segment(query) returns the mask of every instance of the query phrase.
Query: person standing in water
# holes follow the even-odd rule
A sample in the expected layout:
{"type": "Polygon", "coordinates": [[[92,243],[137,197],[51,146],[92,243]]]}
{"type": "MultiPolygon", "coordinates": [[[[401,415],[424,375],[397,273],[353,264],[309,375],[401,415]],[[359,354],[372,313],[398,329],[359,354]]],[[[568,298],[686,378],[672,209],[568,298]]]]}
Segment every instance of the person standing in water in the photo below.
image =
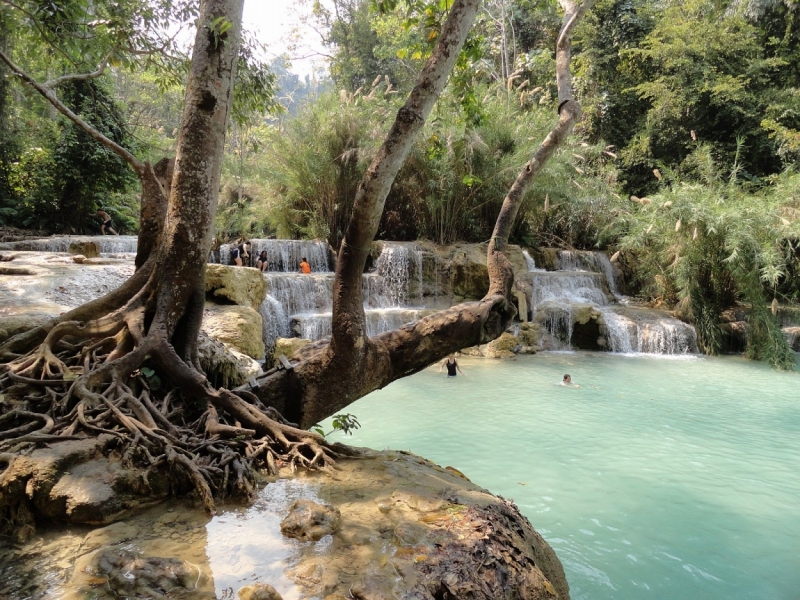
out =
{"type": "Polygon", "coordinates": [[[303,257],[299,266],[299,271],[304,274],[310,274],[311,272],[311,267],[307,261],[306,257],[303,257]]]}
{"type": "Polygon", "coordinates": [[[101,231],[102,235],[106,235],[106,227],[110,233],[114,235],[120,235],[112,228],[112,219],[110,215],[104,211],[99,208],[92,216],[98,217],[102,222],[101,227],[101,231]]]}
{"type": "Polygon", "coordinates": [[[458,364],[454,354],[450,354],[440,365],[439,372],[441,373],[444,367],[447,366],[447,377],[455,377],[457,374],[457,372],[464,376],[465,376],[464,372],[460,368],[458,364]]]}
{"type": "Polygon", "coordinates": [[[250,256],[249,252],[251,245],[249,241],[246,241],[239,245],[231,251],[231,258],[236,266],[243,266],[245,259],[249,262],[250,256]]]}

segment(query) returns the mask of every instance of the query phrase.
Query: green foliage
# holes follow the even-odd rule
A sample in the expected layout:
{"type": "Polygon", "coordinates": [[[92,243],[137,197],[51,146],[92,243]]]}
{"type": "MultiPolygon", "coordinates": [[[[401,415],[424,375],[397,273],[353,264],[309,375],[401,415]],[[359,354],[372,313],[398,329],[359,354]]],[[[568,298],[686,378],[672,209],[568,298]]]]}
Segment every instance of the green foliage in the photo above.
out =
{"type": "Polygon", "coordinates": [[[795,360],[780,330],[779,324],[766,305],[772,297],[787,301],[797,301],[797,287],[787,297],[781,287],[799,266],[797,248],[800,243],[800,223],[796,219],[800,205],[800,196],[785,196],[785,189],[800,186],[797,173],[783,173],[772,186],[755,195],[739,185],[735,177],[721,178],[708,146],[700,145],[690,157],[703,179],[689,183],[677,181],[663,186],[658,193],[632,204],[617,216],[615,226],[622,232],[621,247],[637,257],[639,274],[645,296],[660,299],[669,304],[678,302],[680,309],[696,324],[700,349],[709,354],[716,354],[720,348],[720,332],[717,325],[723,310],[737,303],[750,305],[747,355],[769,362],[779,368],[791,368],[795,360]]]}
{"type": "Polygon", "coordinates": [[[325,437],[337,431],[341,431],[345,435],[351,435],[353,431],[358,430],[361,426],[355,415],[347,413],[342,413],[333,416],[331,423],[332,428],[330,432],[325,433],[321,425],[318,424],[311,427],[311,430],[325,437]]]}

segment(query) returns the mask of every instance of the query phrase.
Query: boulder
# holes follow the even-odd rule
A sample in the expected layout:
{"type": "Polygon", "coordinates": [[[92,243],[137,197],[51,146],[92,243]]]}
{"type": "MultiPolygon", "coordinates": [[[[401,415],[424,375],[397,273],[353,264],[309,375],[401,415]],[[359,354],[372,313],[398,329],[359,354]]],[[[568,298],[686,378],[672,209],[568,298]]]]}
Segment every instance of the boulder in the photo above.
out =
{"type": "Polygon", "coordinates": [[[219,305],[207,302],[204,311],[202,329],[207,335],[225,344],[228,348],[257,359],[263,358],[265,354],[265,348],[262,336],[262,317],[257,311],[247,306],[233,305],[219,305]]]}
{"type": "Polygon", "coordinates": [[[283,600],[281,595],[269,584],[258,583],[245,586],[239,589],[238,594],[240,600],[283,600]]]}
{"type": "Polygon", "coordinates": [[[68,253],[74,255],[81,255],[87,258],[94,258],[100,256],[100,248],[96,241],[88,240],[76,240],[71,242],[68,248],[68,253]]]}
{"type": "MultiPolygon", "coordinates": [[[[3,474],[0,490],[0,517],[22,505],[36,509],[36,515],[72,523],[102,525],[109,524],[135,509],[166,497],[170,490],[169,482],[159,469],[152,469],[146,474],[124,466],[110,450],[116,436],[102,434],[96,437],[52,443],[47,447],[35,450],[28,455],[17,455],[11,458],[3,474]]],[[[15,527],[19,525],[4,518],[4,527],[15,527]]]]}
{"type": "Polygon", "coordinates": [[[514,356],[516,348],[521,344],[518,338],[509,332],[504,332],[500,337],[484,345],[469,348],[462,351],[465,355],[480,356],[487,358],[510,358],[514,356]]]}
{"type": "Polygon", "coordinates": [[[335,533],[339,528],[341,520],[340,511],[332,506],[319,504],[310,500],[301,499],[294,502],[290,508],[289,513],[281,523],[281,531],[285,536],[306,541],[316,541],[327,535],[335,533]]]}
{"type": "Polygon", "coordinates": [[[228,303],[251,308],[257,312],[266,296],[267,288],[267,283],[261,272],[255,268],[230,266],[214,264],[208,264],[206,274],[206,296],[218,303],[228,303]]]}
{"type": "Polygon", "coordinates": [[[227,348],[222,342],[210,337],[201,331],[198,348],[200,364],[208,379],[214,387],[223,387],[229,389],[240,386],[261,372],[261,368],[258,362],[252,358],[235,350],[227,348]]]}
{"type": "Polygon", "coordinates": [[[537,347],[543,336],[543,333],[541,325],[537,323],[521,323],[517,337],[517,338],[523,346],[533,347],[537,347]]]}
{"type": "Polygon", "coordinates": [[[291,360],[297,352],[312,342],[311,340],[300,338],[278,338],[275,343],[275,347],[272,354],[273,364],[277,364],[278,357],[282,355],[291,360]]]}
{"type": "Polygon", "coordinates": [[[83,264],[87,259],[87,257],[81,254],[75,254],[77,255],[73,255],[72,259],[75,263],[79,264],[83,264]]]}
{"type": "Polygon", "coordinates": [[[0,316],[0,343],[1,343],[13,336],[30,330],[40,326],[53,318],[53,315],[46,313],[39,313],[35,312],[25,314],[5,316],[0,316]]]}

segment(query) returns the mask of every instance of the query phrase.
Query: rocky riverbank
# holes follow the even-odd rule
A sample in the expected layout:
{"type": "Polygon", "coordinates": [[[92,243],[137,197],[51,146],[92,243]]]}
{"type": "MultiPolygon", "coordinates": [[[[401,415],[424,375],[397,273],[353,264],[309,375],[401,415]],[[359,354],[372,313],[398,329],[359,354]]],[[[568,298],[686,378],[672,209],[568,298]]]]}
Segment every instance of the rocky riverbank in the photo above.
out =
{"type": "MultiPolygon", "coordinates": [[[[284,472],[266,481],[251,506],[223,506],[217,516],[209,519],[201,510],[173,501],[130,515],[118,514],[114,523],[95,530],[78,524],[41,529],[24,542],[0,549],[0,596],[11,599],[144,597],[149,598],[262,598],[347,600],[472,598],[478,600],[570,598],[562,566],[550,546],[538,535],[512,502],[499,498],[469,482],[455,468],[443,468],[408,453],[365,451],[364,458],[341,460],[333,473],[284,472]]],[[[77,523],[92,521],[91,510],[71,513],[77,523]]],[[[62,511],[63,497],[51,494],[52,512],[62,511]]],[[[61,478],[74,477],[75,466],[61,478]]]]}

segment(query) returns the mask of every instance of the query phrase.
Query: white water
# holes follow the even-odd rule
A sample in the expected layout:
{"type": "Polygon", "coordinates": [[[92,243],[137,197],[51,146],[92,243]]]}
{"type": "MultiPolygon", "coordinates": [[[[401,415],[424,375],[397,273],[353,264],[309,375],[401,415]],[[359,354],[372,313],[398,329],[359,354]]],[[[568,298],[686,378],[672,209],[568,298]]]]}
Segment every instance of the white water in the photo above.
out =
{"type": "Polygon", "coordinates": [[[50,238],[44,238],[7,243],[3,245],[10,250],[62,253],[68,252],[70,244],[77,242],[93,242],[97,244],[101,254],[123,254],[136,253],[138,236],[99,235],[101,236],[61,236],[50,238]]]}
{"type": "Polygon", "coordinates": [[[637,353],[677,355],[697,352],[696,335],[693,327],[663,313],[650,310],[618,305],[615,301],[622,299],[616,286],[612,265],[605,253],[582,251],[558,251],[559,271],[538,271],[530,273],[533,281],[531,297],[535,320],[540,321],[549,335],[546,348],[557,350],[570,350],[574,327],[573,316],[577,308],[590,306],[600,314],[599,320],[608,349],[612,352],[626,354],[637,353]],[[603,284],[607,285],[613,298],[609,298],[603,284]]]}
{"type": "MultiPolygon", "coordinates": [[[[315,340],[331,336],[331,321],[333,277],[333,272],[319,272],[315,270],[311,275],[292,272],[264,273],[268,284],[267,296],[260,310],[264,324],[264,341],[267,348],[272,348],[278,337],[298,337],[315,340]]],[[[403,324],[417,319],[421,313],[422,289],[422,253],[412,244],[386,243],[376,263],[374,272],[362,275],[362,290],[367,323],[367,331],[370,336],[394,329],[403,324]]]]}
{"type": "MultiPolygon", "coordinates": [[[[301,259],[306,258],[314,273],[330,272],[328,244],[324,241],[302,240],[262,239],[251,239],[250,262],[249,266],[255,266],[258,257],[262,251],[266,251],[270,272],[298,272],[301,259]]],[[[220,264],[230,264],[230,252],[237,246],[233,244],[222,244],[219,248],[219,254],[220,264]]]]}
{"type": "Polygon", "coordinates": [[[532,257],[527,250],[522,250],[522,253],[525,259],[527,267],[530,272],[536,271],[540,271],[542,269],[537,269],[535,261],[532,257]]]}

